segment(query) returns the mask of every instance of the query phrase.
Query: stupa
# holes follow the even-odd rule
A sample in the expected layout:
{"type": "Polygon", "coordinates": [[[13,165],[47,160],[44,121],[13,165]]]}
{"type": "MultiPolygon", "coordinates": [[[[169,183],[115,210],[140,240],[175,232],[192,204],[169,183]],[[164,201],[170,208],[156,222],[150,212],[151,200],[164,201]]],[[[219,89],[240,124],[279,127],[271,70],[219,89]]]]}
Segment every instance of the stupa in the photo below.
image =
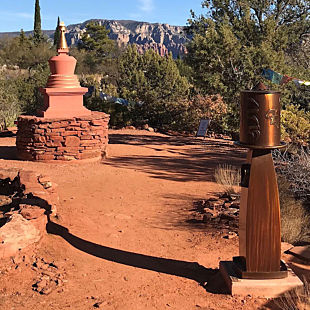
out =
{"type": "Polygon", "coordinates": [[[49,117],[47,118],[58,117],[70,117],[91,115],[91,111],[87,109],[83,106],[83,96],[89,89],[81,87],[78,78],[74,73],[77,62],[75,58],[69,55],[69,51],[65,36],[66,27],[62,21],[60,24],[60,38],[57,51],[59,55],[50,58],[49,63],[51,74],[49,77],[46,88],[41,89],[41,92],[44,96],[44,106],[37,112],[38,116],[49,117]]]}
{"type": "Polygon", "coordinates": [[[108,142],[108,129],[109,115],[102,112],[90,111],[83,106],[83,96],[89,89],[81,87],[77,77],[74,73],[77,62],[75,58],[69,55],[69,50],[65,36],[66,28],[63,22],[60,25],[60,38],[57,51],[58,55],[52,57],[49,61],[51,74],[45,87],[40,90],[44,97],[44,102],[43,106],[39,108],[36,115],[23,115],[18,118],[17,123],[18,128],[16,142],[18,157],[24,160],[44,161],[57,160],[65,160],[98,159],[104,156],[108,142]]]}

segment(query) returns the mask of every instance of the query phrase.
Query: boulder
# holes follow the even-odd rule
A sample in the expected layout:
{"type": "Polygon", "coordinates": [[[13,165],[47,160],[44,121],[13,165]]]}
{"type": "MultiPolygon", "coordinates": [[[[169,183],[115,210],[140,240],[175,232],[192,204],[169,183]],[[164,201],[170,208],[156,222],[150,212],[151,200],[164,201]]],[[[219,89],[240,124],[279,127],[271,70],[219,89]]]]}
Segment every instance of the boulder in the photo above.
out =
{"type": "Polygon", "coordinates": [[[13,256],[20,250],[23,249],[32,244],[39,241],[41,237],[40,231],[35,227],[32,222],[27,220],[20,214],[13,214],[5,225],[0,228],[0,240],[2,240],[0,247],[0,258],[5,258],[13,256]]]}

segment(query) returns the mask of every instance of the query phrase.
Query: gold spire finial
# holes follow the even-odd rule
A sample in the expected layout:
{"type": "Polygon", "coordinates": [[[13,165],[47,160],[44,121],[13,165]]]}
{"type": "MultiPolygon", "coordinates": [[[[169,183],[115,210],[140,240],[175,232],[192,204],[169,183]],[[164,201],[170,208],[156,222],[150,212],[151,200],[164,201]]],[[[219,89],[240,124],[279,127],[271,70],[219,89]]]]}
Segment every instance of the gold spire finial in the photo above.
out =
{"type": "Polygon", "coordinates": [[[65,36],[66,29],[65,24],[64,22],[60,22],[59,26],[60,34],[60,39],[58,45],[58,50],[66,50],[67,52],[68,48],[67,42],[65,36]]]}

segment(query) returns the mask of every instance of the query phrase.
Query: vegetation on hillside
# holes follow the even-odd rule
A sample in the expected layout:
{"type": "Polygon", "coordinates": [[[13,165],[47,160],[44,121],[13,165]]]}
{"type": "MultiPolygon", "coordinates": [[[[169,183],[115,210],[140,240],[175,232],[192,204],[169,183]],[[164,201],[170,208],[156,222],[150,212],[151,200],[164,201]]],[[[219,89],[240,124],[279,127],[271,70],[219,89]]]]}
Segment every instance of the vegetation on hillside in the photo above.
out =
{"type": "MultiPolygon", "coordinates": [[[[193,38],[187,45],[188,52],[184,58],[173,59],[171,55],[161,57],[152,49],[141,55],[133,45],[121,49],[108,36],[108,31],[104,26],[94,23],[88,24],[78,46],[71,49],[71,54],[78,59],[77,71],[84,86],[94,86],[95,90],[90,97],[85,98],[85,104],[90,108],[108,112],[112,114],[111,124],[116,126],[148,124],[163,130],[168,129],[193,132],[197,129],[199,119],[208,117],[212,119],[212,130],[219,132],[234,133],[238,131],[239,101],[240,90],[249,89],[261,79],[261,69],[269,67],[280,72],[310,80],[308,53],[310,49],[304,38],[310,28],[308,15],[310,8],[309,1],[278,0],[276,5],[270,0],[264,2],[251,0],[204,0],[203,5],[206,9],[206,14],[197,17],[193,11],[187,29],[193,38]],[[127,100],[127,107],[102,99],[100,92],[127,100]]],[[[54,46],[42,36],[39,0],[36,0],[35,12],[34,33],[33,37],[26,37],[22,30],[18,38],[0,40],[0,63],[3,67],[0,79],[13,85],[16,111],[27,113],[34,112],[43,101],[37,89],[44,86],[49,73],[47,60],[54,54],[57,41],[58,25],[55,32],[54,46]]],[[[309,143],[309,91],[307,87],[297,88],[292,82],[284,86],[270,85],[272,89],[281,89],[283,93],[282,133],[284,138],[298,144],[309,143]]],[[[8,105],[2,105],[2,120],[7,115],[4,111],[8,105]]],[[[12,123],[6,119],[5,124],[12,123]]]]}

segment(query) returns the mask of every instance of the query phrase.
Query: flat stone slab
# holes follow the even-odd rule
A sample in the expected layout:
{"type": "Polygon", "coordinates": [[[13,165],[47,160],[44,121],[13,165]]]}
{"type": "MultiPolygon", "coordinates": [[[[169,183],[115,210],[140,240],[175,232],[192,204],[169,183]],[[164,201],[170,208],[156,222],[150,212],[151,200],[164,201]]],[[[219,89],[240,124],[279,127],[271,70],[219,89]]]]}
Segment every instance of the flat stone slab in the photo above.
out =
{"type": "Polygon", "coordinates": [[[287,251],[288,253],[293,255],[305,261],[310,262],[310,246],[295,246],[287,251]]]}
{"type": "Polygon", "coordinates": [[[288,266],[288,277],[283,279],[254,280],[250,279],[242,279],[238,278],[233,268],[233,261],[220,261],[220,272],[223,277],[231,295],[238,295],[245,296],[250,295],[254,297],[273,298],[277,297],[285,292],[299,288],[303,286],[303,282],[298,278],[292,270],[288,266]]]}
{"type": "Polygon", "coordinates": [[[39,241],[41,237],[40,231],[29,221],[23,218],[23,216],[19,214],[13,214],[9,220],[10,221],[0,228],[0,259],[6,258],[15,255],[17,251],[39,241]]]}

